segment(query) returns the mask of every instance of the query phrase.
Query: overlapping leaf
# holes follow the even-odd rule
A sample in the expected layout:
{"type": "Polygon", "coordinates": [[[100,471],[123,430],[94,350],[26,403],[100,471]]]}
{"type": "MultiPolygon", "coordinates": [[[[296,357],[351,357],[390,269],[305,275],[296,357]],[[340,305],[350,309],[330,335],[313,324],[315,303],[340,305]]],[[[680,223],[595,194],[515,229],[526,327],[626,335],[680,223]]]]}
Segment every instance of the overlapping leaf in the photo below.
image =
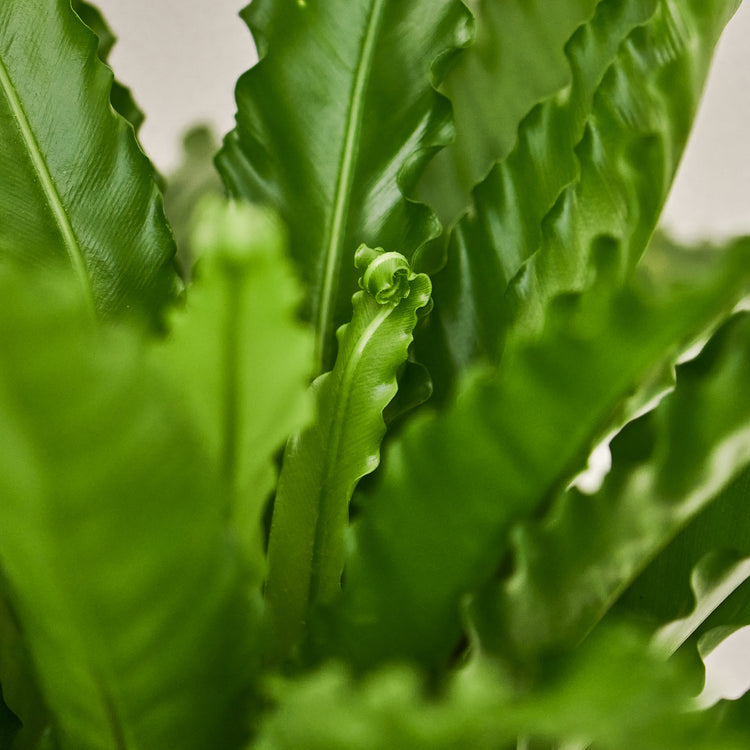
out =
{"type": "Polygon", "coordinates": [[[413,273],[404,256],[372,249],[361,246],[355,257],[363,288],[352,297],[353,319],[338,330],[339,351],[334,369],[317,378],[311,387],[318,407],[315,423],[292,437],[287,445],[275,500],[269,547],[269,576],[265,593],[275,621],[274,633],[281,649],[287,649],[298,641],[311,604],[328,602],[338,593],[344,562],[344,540],[349,518],[349,502],[357,482],[376,468],[380,459],[380,445],[386,430],[383,412],[398,390],[396,378],[400,366],[406,361],[418,313],[430,300],[431,284],[428,275],[413,273]]]}
{"type": "Polygon", "coordinates": [[[617,609],[645,619],[655,627],[663,624],[657,639],[672,651],[689,640],[695,644],[705,632],[721,627],[725,637],[737,628],[750,624],[750,551],[747,506],[750,489],[750,469],[745,469],[738,477],[690,522],[648,566],[634,582],[617,603],[617,609]]]}
{"type": "Polygon", "coordinates": [[[97,57],[97,38],[81,21],[66,0],[4,0],[0,26],[0,157],[0,257],[16,258],[35,266],[66,264],[74,269],[84,293],[103,316],[127,312],[155,317],[172,294],[176,281],[172,260],[175,246],[161,209],[161,197],[154,183],[152,167],[137,145],[131,126],[110,108],[111,72],[97,57]]]}
{"type": "Polygon", "coordinates": [[[434,279],[436,308],[431,341],[419,354],[436,379],[439,390],[448,388],[455,374],[478,358],[497,359],[502,349],[502,331],[511,319],[530,328],[538,327],[546,301],[557,292],[579,288],[588,275],[590,239],[605,233],[617,238],[627,249],[623,267],[630,267],[641,254],[657,220],[682,151],[719,33],[737,5],[736,0],[697,1],[677,4],[669,0],[603,0],[592,20],[573,35],[565,50],[573,77],[570,88],[536,107],[521,124],[517,146],[475,190],[473,208],[452,234],[447,268],[434,279]]]}
{"type": "MultiPolygon", "coordinates": [[[[719,253],[692,284],[647,291],[639,287],[615,291],[616,281],[610,276],[580,297],[562,297],[548,314],[548,321],[538,341],[519,336],[508,343],[500,370],[467,381],[454,404],[438,416],[415,420],[387,454],[380,483],[368,495],[347,569],[344,595],[329,623],[322,627],[322,649],[342,650],[356,663],[366,666],[388,657],[407,657],[434,663],[446,657],[460,633],[458,606],[461,597],[489,579],[505,557],[510,527],[558,495],[579,468],[625,399],[651,369],[734,303],[747,287],[750,271],[748,242],[740,242],[725,254],[719,253]]],[[[613,255],[602,262],[613,277],[619,262],[613,242],[600,242],[600,251],[613,255]]]]}
{"type": "MultiPolygon", "coordinates": [[[[512,659],[523,659],[550,650],[569,647],[585,636],[650,559],[696,514],[714,500],[750,460],[750,399],[743,385],[750,376],[750,318],[745,314],[730,321],[696,360],[679,367],[676,390],[652,412],[625,427],[612,443],[613,468],[599,491],[589,497],[572,488],[559,500],[543,523],[525,526],[514,537],[514,574],[481,600],[483,632],[489,634],[493,647],[512,659]]],[[[672,651],[695,629],[682,622],[684,634],[669,646],[672,651]]],[[[661,585],[680,592],[680,579],[668,578],[661,585]]]]}
{"type": "Polygon", "coordinates": [[[559,292],[577,288],[585,282],[590,259],[586,252],[592,237],[605,233],[618,239],[625,251],[623,266],[632,268],[643,253],[656,225],[682,154],[702,92],[716,43],[726,23],[739,5],[739,0],[690,0],[683,2],[661,0],[652,19],[629,36],[598,90],[582,142],[575,148],[580,167],[580,180],[566,188],[543,224],[542,241],[511,288],[511,300],[516,317],[533,326],[541,319],[546,301],[559,292]]]}
{"type": "Polygon", "coordinates": [[[227,523],[221,483],[175,397],[143,359],[138,336],[126,329],[110,330],[95,326],[73,280],[66,276],[63,285],[48,270],[43,278],[14,272],[7,264],[0,275],[0,361],[0,564],[7,583],[7,591],[54,722],[58,742],[63,750],[100,750],[104,748],[235,748],[244,730],[236,715],[252,668],[254,620],[246,596],[242,558],[227,523]]]}
{"type": "Polygon", "coordinates": [[[196,248],[202,255],[197,277],[189,292],[186,309],[174,315],[170,337],[155,348],[154,355],[194,423],[198,425],[212,462],[221,471],[231,496],[225,506],[253,570],[254,583],[258,585],[264,576],[264,544],[261,539],[261,520],[265,504],[272,492],[277,472],[272,459],[290,433],[302,427],[312,415],[306,392],[312,364],[312,336],[295,318],[302,294],[286,259],[284,233],[274,216],[256,208],[238,204],[223,205],[220,198],[204,203],[198,211],[193,237],[196,248]]]}
{"type": "MultiPolygon", "coordinates": [[[[98,57],[103,63],[108,64],[110,53],[116,42],[116,38],[101,13],[97,8],[83,0],[72,0],[71,6],[85,24],[96,34],[98,41],[98,57]]],[[[116,79],[112,83],[110,98],[113,108],[132,125],[137,135],[145,119],[145,115],[135,101],[130,90],[116,79]]]]}
{"type": "Polygon", "coordinates": [[[205,125],[198,125],[185,132],[182,144],[183,148],[182,161],[175,171],[168,175],[165,196],[165,211],[175,236],[178,257],[184,278],[189,281],[195,259],[195,249],[192,245],[192,236],[194,212],[202,200],[208,195],[221,196],[224,191],[219,177],[214,167],[213,159],[218,147],[215,136],[211,128],[205,125]]]}
{"type": "Polygon", "coordinates": [[[576,29],[591,18],[599,0],[562,0],[552,3],[524,0],[476,0],[471,3],[477,27],[475,42],[458,58],[455,66],[446,77],[441,90],[451,99],[456,127],[456,140],[436,155],[419,183],[424,200],[436,210],[444,226],[450,226],[469,205],[473,188],[484,179],[495,163],[507,157],[516,144],[520,124],[538,103],[564,92],[571,84],[571,69],[563,50],[576,29]]]}
{"type": "Polygon", "coordinates": [[[463,750],[491,750],[514,747],[550,747],[583,748],[592,746],[606,750],[706,750],[743,748],[749,737],[717,722],[713,714],[693,713],[681,665],[665,664],[647,652],[646,641],[627,631],[613,630],[555,666],[543,683],[520,690],[489,660],[480,655],[450,678],[439,695],[428,695],[416,672],[402,667],[385,668],[364,680],[354,680],[341,669],[328,666],[304,678],[275,685],[274,696],[279,705],[265,720],[252,750],[292,750],[303,746],[312,750],[463,750]]]}
{"type": "Polygon", "coordinates": [[[305,311],[316,327],[316,364],[320,373],[332,368],[335,351],[334,331],[349,318],[349,301],[357,285],[350,258],[361,242],[411,256],[440,229],[428,207],[407,200],[428,158],[453,135],[449,104],[432,87],[453,52],[470,38],[470,14],[459,0],[348,0],[292,2],[255,1],[242,14],[256,37],[262,60],[240,79],[237,89],[237,128],[228,136],[218,159],[218,166],[230,193],[274,206],[290,229],[292,251],[308,290],[305,311]]]}

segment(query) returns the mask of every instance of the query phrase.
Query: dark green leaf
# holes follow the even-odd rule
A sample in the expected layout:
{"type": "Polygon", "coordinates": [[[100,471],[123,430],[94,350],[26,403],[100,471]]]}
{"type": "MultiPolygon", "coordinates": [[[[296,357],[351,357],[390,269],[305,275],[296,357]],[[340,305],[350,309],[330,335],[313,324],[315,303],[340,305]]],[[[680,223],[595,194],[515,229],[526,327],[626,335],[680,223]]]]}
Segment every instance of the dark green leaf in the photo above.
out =
{"type": "Polygon", "coordinates": [[[302,294],[285,256],[285,235],[276,218],[265,210],[242,204],[224,205],[222,199],[208,199],[197,211],[193,243],[201,258],[194,283],[188,290],[186,308],[174,314],[169,339],[156,345],[154,356],[180,400],[185,412],[199,428],[212,464],[220,469],[229,492],[226,509],[252,569],[251,583],[259,585],[265,573],[265,553],[260,531],[262,514],[276,482],[275,453],[282,448],[289,434],[303,427],[312,416],[307,391],[312,363],[312,335],[295,318],[302,294]]]}
{"type": "Polygon", "coordinates": [[[666,623],[659,633],[659,640],[672,650],[689,641],[695,645],[704,633],[722,626],[726,635],[734,629],[750,624],[750,530],[748,526],[747,502],[750,495],[750,468],[747,468],[689,523],[650,563],[619,600],[616,607],[618,613],[626,612],[645,619],[654,627],[666,623]]]}
{"type": "MultiPolygon", "coordinates": [[[[96,34],[98,41],[98,57],[103,63],[108,64],[109,55],[117,40],[101,13],[97,8],[83,0],[72,0],[72,8],[86,25],[96,34]]],[[[132,125],[137,135],[145,119],[145,115],[134,100],[130,90],[118,81],[114,79],[110,96],[113,108],[132,125]]]]}
{"type": "Polygon", "coordinates": [[[335,354],[335,330],[349,318],[349,301],[357,285],[350,257],[361,242],[399,252],[411,259],[428,240],[440,232],[438,222],[427,207],[409,200],[426,160],[453,135],[449,103],[434,90],[430,81],[438,79],[451,54],[470,39],[470,16],[460,0],[338,0],[302,2],[258,0],[242,12],[264,55],[259,64],[241,78],[237,90],[237,127],[227,138],[217,164],[231,194],[274,206],[290,229],[291,249],[307,288],[306,315],[315,323],[317,368],[319,373],[331,369],[335,354]]]}
{"type": "Polygon", "coordinates": [[[126,313],[154,317],[170,299],[177,281],[172,261],[175,246],[161,209],[161,197],[154,183],[152,167],[139,148],[131,126],[112,110],[109,99],[113,79],[111,71],[97,58],[97,38],[80,20],[66,0],[4,0],[0,24],[0,153],[0,258],[20,259],[31,266],[67,265],[73,269],[85,295],[103,316],[126,313]]]}
{"type": "Polygon", "coordinates": [[[450,226],[469,205],[473,188],[484,179],[496,162],[505,158],[516,144],[520,124],[537,104],[564,93],[571,84],[571,68],[564,49],[578,27],[590,19],[599,0],[557,0],[553,4],[536,0],[475,0],[469,4],[474,12],[477,29],[475,42],[457,61],[440,88],[452,101],[456,128],[456,141],[436,155],[427,168],[420,182],[420,192],[424,200],[436,210],[444,226],[450,226]]]}
{"type": "MultiPolygon", "coordinates": [[[[730,320],[696,360],[678,367],[677,387],[655,410],[625,427],[612,443],[613,466],[598,493],[588,496],[573,488],[560,498],[544,521],[527,525],[514,534],[514,574],[483,597],[480,608],[481,631],[492,641],[492,647],[513,660],[549,650],[568,647],[584,637],[655,554],[700,510],[714,501],[750,459],[750,397],[743,385],[750,377],[750,316],[742,315],[730,320]]],[[[710,610],[710,602],[705,600],[696,615],[698,623],[681,623],[662,639],[673,650],[691,633],[710,610]]],[[[681,592],[680,578],[660,581],[671,592],[681,592]]],[[[709,579],[713,597],[720,593],[718,570],[709,579]]]]}
{"type": "Polygon", "coordinates": [[[592,20],[573,35],[565,50],[573,77],[570,89],[541,103],[522,122],[516,147],[475,190],[473,207],[452,233],[447,267],[435,277],[435,306],[429,343],[417,351],[432,373],[438,394],[447,392],[457,374],[478,358],[496,361],[502,352],[503,332],[510,322],[534,329],[540,324],[546,301],[559,292],[581,288],[589,273],[592,239],[604,233],[616,238],[625,250],[623,272],[638,260],[653,230],[676,169],[704,83],[709,61],[721,29],[736,7],[736,0],[697,0],[678,4],[668,0],[603,0],[592,20]]]}

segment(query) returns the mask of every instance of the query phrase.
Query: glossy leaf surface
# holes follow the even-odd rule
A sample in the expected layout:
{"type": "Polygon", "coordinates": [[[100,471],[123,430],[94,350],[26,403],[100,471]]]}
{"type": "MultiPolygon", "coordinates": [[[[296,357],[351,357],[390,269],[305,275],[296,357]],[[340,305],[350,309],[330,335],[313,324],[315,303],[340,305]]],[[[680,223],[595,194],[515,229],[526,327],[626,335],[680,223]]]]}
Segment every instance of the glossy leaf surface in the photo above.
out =
{"type": "Polygon", "coordinates": [[[218,477],[169,388],[145,362],[137,336],[127,329],[104,330],[94,325],[73,281],[17,274],[6,266],[0,275],[1,313],[0,339],[0,497],[0,559],[8,593],[63,750],[100,750],[104,748],[236,748],[244,730],[234,713],[251,678],[254,622],[243,582],[244,568],[236,540],[229,531],[218,477]]]}
{"type": "Polygon", "coordinates": [[[0,257],[19,259],[32,266],[66,265],[74,270],[84,294],[103,316],[126,313],[155,317],[171,296],[177,281],[172,261],[175,246],[161,209],[161,197],[154,183],[152,167],[137,145],[132,127],[110,108],[111,71],[97,58],[97,39],[64,0],[4,0],[0,23],[0,172],[0,257]]]}
{"type": "MultiPolygon", "coordinates": [[[[100,11],[94,6],[82,0],[72,0],[71,6],[85,24],[96,34],[98,41],[98,57],[104,64],[109,64],[109,56],[117,40],[100,11]]],[[[145,115],[135,101],[129,88],[115,79],[112,84],[110,99],[113,108],[132,125],[137,135],[145,119],[145,115]]]]}
{"type": "Polygon", "coordinates": [[[453,135],[449,104],[431,86],[452,53],[469,40],[469,13],[459,0],[335,0],[331,2],[274,2],[258,0],[242,13],[264,54],[259,64],[241,78],[237,88],[237,127],[227,138],[216,163],[231,194],[274,206],[290,230],[292,253],[307,289],[306,314],[315,325],[317,372],[332,368],[335,354],[335,330],[349,318],[349,301],[357,286],[350,258],[361,242],[402,253],[411,259],[422,245],[440,231],[434,216],[425,206],[408,200],[428,157],[453,135]]]}
{"type": "Polygon", "coordinates": [[[427,168],[420,182],[420,189],[425,201],[435,209],[445,226],[451,226],[469,204],[473,188],[484,179],[496,162],[507,157],[516,144],[520,125],[535,105],[565,91],[571,84],[571,69],[564,50],[577,28],[591,18],[599,0],[558,0],[554,3],[524,0],[476,0],[470,3],[477,29],[475,41],[459,58],[440,88],[451,99],[456,127],[456,140],[436,155],[427,168]]]}
{"type": "Polygon", "coordinates": [[[578,289],[585,283],[590,262],[588,251],[592,238],[605,233],[618,239],[626,249],[623,272],[638,260],[653,230],[675,172],[703,86],[710,58],[721,29],[737,6],[736,0],[697,1],[679,4],[666,0],[605,0],[598,5],[593,19],[574,34],[565,49],[573,79],[569,88],[541,103],[522,121],[516,146],[475,190],[473,206],[452,234],[447,269],[435,277],[435,313],[431,340],[419,354],[433,374],[438,390],[446,391],[457,374],[478,358],[496,361],[502,352],[503,332],[511,322],[534,330],[539,327],[546,301],[559,292],[578,289]]]}
{"type": "MultiPolygon", "coordinates": [[[[617,292],[615,279],[606,277],[580,298],[561,297],[550,311],[541,338],[530,340],[520,337],[509,342],[499,371],[476,376],[464,383],[455,403],[438,415],[414,420],[386,454],[381,480],[366,499],[347,568],[345,594],[330,620],[338,620],[336,631],[322,636],[326,648],[343,651],[356,663],[367,665],[384,658],[410,658],[433,663],[447,656],[460,634],[458,605],[463,595],[489,580],[504,558],[511,526],[544,506],[570,481],[633,388],[670,350],[675,351],[744,293],[750,271],[747,243],[741,243],[725,255],[719,255],[690,286],[663,287],[658,291],[636,287],[617,292]]],[[[614,275],[618,258],[610,256],[600,261],[614,275]]],[[[613,247],[605,243],[601,248],[611,254],[613,247]]]]}
{"type": "Polygon", "coordinates": [[[748,531],[747,504],[750,493],[750,469],[746,469],[689,523],[655,558],[633,583],[617,603],[616,611],[630,613],[644,619],[655,627],[661,625],[658,640],[671,649],[681,647],[686,641],[697,642],[703,634],[721,626],[727,636],[733,629],[750,624],[750,537],[748,531]]]}
{"type": "Polygon", "coordinates": [[[361,273],[360,290],[352,297],[353,319],[338,330],[339,351],[334,369],[316,379],[311,388],[318,408],[315,422],[305,430],[291,437],[286,450],[275,500],[269,547],[269,575],[266,594],[275,624],[274,630],[282,647],[289,647],[298,641],[311,604],[329,602],[339,592],[344,560],[344,536],[349,522],[349,502],[357,482],[376,468],[380,460],[380,444],[387,430],[382,413],[397,391],[396,373],[406,360],[418,311],[430,301],[431,284],[427,274],[414,274],[404,256],[360,246],[354,260],[361,273]]]}

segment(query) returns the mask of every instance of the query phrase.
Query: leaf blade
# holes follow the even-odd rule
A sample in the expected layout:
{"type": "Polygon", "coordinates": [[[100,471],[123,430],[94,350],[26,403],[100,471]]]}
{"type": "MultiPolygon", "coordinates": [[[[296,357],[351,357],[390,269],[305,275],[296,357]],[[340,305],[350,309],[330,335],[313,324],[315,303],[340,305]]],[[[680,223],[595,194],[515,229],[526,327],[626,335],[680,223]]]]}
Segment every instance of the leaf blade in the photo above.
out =
{"type": "Polygon", "coordinates": [[[363,242],[412,256],[437,230],[434,217],[426,207],[407,199],[426,160],[451,135],[449,104],[431,87],[430,72],[437,57],[443,67],[447,57],[467,40],[468,11],[456,0],[404,4],[386,0],[339,1],[334,3],[254,3],[243,15],[266,53],[258,66],[245,74],[238,85],[238,126],[228,137],[216,162],[230,193],[274,206],[290,229],[292,254],[308,289],[305,311],[316,327],[317,372],[332,368],[335,347],[334,332],[348,317],[349,300],[357,285],[348,256],[363,242]],[[409,33],[410,45],[402,45],[403,33],[409,33]]]}
{"type": "Polygon", "coordinates": [[[571,70],[563,50],[578,27],[590,20],[599,0],[566,0],[552,6],[531,2],[514,2],[496,3],[481,0],[472,4],[477,30],[475,42],[458,60],[441,85],[441,89],[452,102],[456,124],[456,138],[431,161],[420,181],[419,190],[423,200],[435,208],[444,226],[451,227],[470,203],[472,189],[484,179],[494,164],[505,159],[514,147],[522,121],[536,105],[565,90],[571,83],[571,70]]]}
{"type": "Polygon", "coordinates": [[[380,482],[367,496],[348,564],[344,594],[320,625],[320,651],[341,653],[365,669],[380,658],[408,658],[434,665],[447,657],[461,634],[459,604],[463,596],[490,579],[503,561],[511,526],[551,500],[570,481],[635,384],[665,357],[734,303],[748,287],[747,243],[743,243],[710,264],[695,284],[646,293],[637,286],[618,290],[615,279],[600,282],[579,297],[563,298],[550,310],[542,338],[515,337],[506,347],[502,367],[470,379],[454,403],[440,415],[415,419],[388,453],[380,482]]]}
{"type": "Polygon", "coordinates": [[[72,281],[22,274],[8,265],[0,274],[4,300],[0,344],[4,366],[0,380],[1,492],[0,559],[8,591],[62,747],[79,750],[106,747],[204,747],[218,739],[226,747],[237,747],[243,728],[228,718],[248,687],[254,649],[252,642],[255,618],[243,581],[243,565],[216,494],[223,490],[190,425],[180,415],[178,403],[144,360],[140,332],[126,328],[110,329],[94,325],[72,281]],[[65,399],[60,398],[60,382],[67,384],[65,399]]]}
{"type": "Polygon", "coordinates": [[[63,0],[36,0],[33,4],[12,0],[7,1],[0,24],[0,87],[1,135],[6,146],[0,154],[0,169],[5,177],[0,186],[0,255],[35,265],[67,264],[74,269],[83,291],[103,316],[132,312],[155,319],[173,294],[178,281],[172,265],[173,241],[161,209],[161,197],[154,184],[152,168],[135,141],[132,128],[111,110],[109,97],[113,74],[98,60],[96,38],[63,0]]]}
{"type": "Polygon", "coordinates": [[[355,255],[355,264],[362,270],[361,291],[352,296],[353,319],[338,330],[339,351],[334,369],[316,379],[311,388],[317,403],[317,418],[311,426],[289,438],[275,499],[269,546],[269,572],[266,588],[266,597],[277,637],[277,649],[283,652],[297,645],[312,606],[329,602],[339,592],[345,554],[345,532],[348,525],[349,503],[357,482],[380,464],[380,445],[387,431],[382,413],[398,391],[397,372],[406,360],[419,310],[429,303],[431,286],[428,275],[414,273],[404,256],[362,246],[355,255]]]}

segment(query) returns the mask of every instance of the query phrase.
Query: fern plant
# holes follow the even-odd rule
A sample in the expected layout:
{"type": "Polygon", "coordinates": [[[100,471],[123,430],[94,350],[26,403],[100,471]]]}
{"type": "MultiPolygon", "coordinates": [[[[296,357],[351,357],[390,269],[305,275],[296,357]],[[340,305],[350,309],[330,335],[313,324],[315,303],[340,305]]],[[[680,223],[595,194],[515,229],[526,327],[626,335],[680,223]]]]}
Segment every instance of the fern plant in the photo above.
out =
{"type": "Polygon", "coordinates": [[[686,249],[654,231],[687,138],[715,45],[739,0],[256,0],[242,12],[261,58],[237,83],[237,124],[214,156],[227,201],[204,171],[186,167],[171,187],[156,173],[136,141],[142,113],[106,64],[114,38],[98,10],[82,0],[2,0],[0,24],[0,747],[12,750],[233,750],[425,748],[668,750],[748,747],[748,698],[700,703],[704,657],[750,619],[750,319],[743,309],[750,287],[750,239],[686,249]],[[612,458],[595,483],[580,480],[594,448],[612,458]]]}

